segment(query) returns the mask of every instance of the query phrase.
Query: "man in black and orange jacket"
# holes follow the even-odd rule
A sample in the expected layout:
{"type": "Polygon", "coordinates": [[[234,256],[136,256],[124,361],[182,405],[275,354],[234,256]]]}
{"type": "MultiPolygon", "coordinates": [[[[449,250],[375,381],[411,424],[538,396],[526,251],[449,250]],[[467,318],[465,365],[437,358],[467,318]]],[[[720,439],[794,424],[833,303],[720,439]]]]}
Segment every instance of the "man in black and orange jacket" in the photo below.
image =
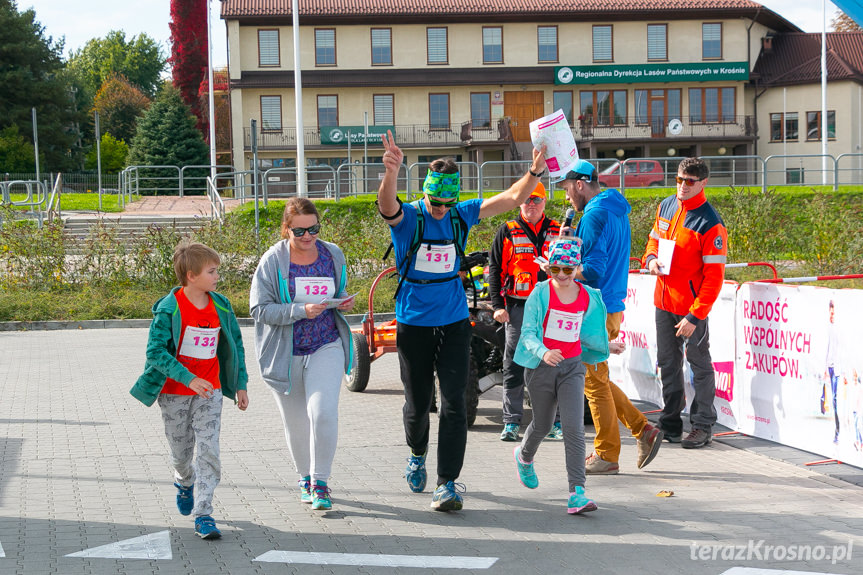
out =
{"type": "Polygon", "coordinates": [[[536,256],[547,257],[549,244],[559,235],[560,224],[544,215],[547,194],[541,181],[525,203],[521,205],[519,217],[503,224],[499,228],[490,251],[489,272],[489,290],[495,320],[505,324],[506,339],[503,364],[503,416],[504,428],[500,438],[504,441],[517,441],[523,412],[524,392],[523,368],[512,360],[520,335],[525,301],[537,283],[548,278],[535,261],[536,256]]]}
{"type": "Polygon", "coordinates": [[[644,257],[644,265],[657,279],[655,294],[658,363],[663,390],[664,407],[659,422],[667,441],[680,442],[685,449],[703,447],[712,441],[712,425],[716,422],[716,412],[713,405],[715,393],[715,375],[709,348],[708,315],[722,288],[727,254],[727,231],[720,216],[706,198],[704,190],[709,173],[706,163],[699,158],[685,158],[678,167],[676,195],[664,199],[660,204],[644,257]],[[690,412],[691,432],[682,439],[683,424],[680,415],[685,404],[683,360],[683,345],[686,344],[686,357],[692,369],[695,393],[690,412]],[[670,252],[672,261],[663,261],[670,252]]]}

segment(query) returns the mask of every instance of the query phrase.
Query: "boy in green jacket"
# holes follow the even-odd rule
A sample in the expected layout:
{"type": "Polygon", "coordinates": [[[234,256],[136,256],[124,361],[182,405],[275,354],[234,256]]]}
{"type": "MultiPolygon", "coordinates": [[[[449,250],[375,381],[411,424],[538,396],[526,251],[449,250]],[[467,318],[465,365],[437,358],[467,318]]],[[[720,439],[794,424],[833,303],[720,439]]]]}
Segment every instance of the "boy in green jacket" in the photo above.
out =
{"type": "Polygon", "coordinates": [[[175,274],[181,285],[155,303],[147,348],[145,370],[129,393],[149,407],[158,400],[161,409],[175,474],[176,502],[181,515],[195,515],[195,531],[202,539],[217,539],[222,535],[211,516],[213,492],[220,479],[219,440],[222,396],[234,399],[241,411],[248,407],[247,376],[241,333],[229,300],[214,291],[219,278],[218,269],[220,258],[217,252],[203,244],[182,242],[176,249],[173,258],[175,274]],[[193,453],[197,444],[197,456],[193,462],[193,453]],[[197,498],[193,494],[197,482],[197,498]]]}

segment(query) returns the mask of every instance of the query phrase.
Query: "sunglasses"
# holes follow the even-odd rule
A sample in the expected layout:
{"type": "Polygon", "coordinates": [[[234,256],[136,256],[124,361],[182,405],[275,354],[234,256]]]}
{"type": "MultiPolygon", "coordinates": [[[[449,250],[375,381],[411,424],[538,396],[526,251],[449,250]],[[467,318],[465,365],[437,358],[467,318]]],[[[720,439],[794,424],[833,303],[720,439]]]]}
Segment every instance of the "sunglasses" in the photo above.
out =
{"type": "Polygon", "coordinates": [[[544,198],[537,196],[530,196],[524,203],[524,205],[528,205],[533,204],[537,205],[541,204],[544,200],[546,198],[544,198]]]}
{"type": "Polygon", "coordinates": [[[296,227],[298,228],[290,228],[293,235],[297,237],[303,237],[307,232],[312,235],[316,235],[319,233],[321,226],[320,222],[316,224],[305,228],[296,227]]]}
{"type": "Polygon", "coordinates": [[[429,204],[433,206],[441,206],[445,207],[450,208],[458,202],[454,200],[441,201],[428,195],[429,204]]]}
{"type": "Polygon", "coordinates": [[[570,267],[549,266],[549,270],[554,276],[562,272],[567,276],[572,275],[574,271],[574,268],[570,267]]]}
{"type": "Polygon", "coordinates": [[[686,185],[691,187],[696,183],[704,180],[706,178],[682,178],[677,175],[676,180],[677,184],[681,184],[685,183],[686,185]]]}

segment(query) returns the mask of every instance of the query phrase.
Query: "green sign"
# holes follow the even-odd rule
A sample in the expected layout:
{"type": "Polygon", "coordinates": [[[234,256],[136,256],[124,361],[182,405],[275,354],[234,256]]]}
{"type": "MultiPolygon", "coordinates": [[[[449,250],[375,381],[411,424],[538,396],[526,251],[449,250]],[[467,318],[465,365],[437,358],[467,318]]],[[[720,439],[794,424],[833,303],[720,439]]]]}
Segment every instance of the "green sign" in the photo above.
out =
{"type": "Polygon", "coordinates": [[[651,82],[695,82],[718,81],[745,81],[749,79],[748,66],[746,62],[711,62],[705,63],[656,64],[573,66],[555,67],[555,84],[561,85],[574,84],[644,83],[651,82]]]}
{"type": "Polygon", "coordinates": [[[367,142],[374,145],[381,145],[381,141],[382,135],[386,134],[387,130],[395,131],[394,126],[368,126],[368,132],[365,132],[363,126],[332,126],[320,128],[321,145],[334,145],[347,146],[349,137],[351,145],[361,145],[367,142]]]}

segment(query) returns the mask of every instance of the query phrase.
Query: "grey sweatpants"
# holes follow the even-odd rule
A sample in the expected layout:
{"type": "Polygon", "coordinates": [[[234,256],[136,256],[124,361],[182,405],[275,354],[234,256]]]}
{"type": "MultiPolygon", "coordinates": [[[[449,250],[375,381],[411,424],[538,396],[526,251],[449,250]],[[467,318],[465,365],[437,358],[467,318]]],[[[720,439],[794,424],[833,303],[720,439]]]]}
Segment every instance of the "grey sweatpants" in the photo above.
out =
{"type": "Polygon", "coordinates": [[[288,395],[272,390],[282,417],[288,446],[300,477],[311,476],[312,482],[318,480],[326,482],[329,478],[336,449],[338,434],[338,403],[345,363],[344,349],[340,339],[323,346],[310,355],[293,357],[291,367],[291,389],[288,395]]]}
{"type": "Polygon", "coordinates": [[[525,433],[521,446],[521,459],[526,462],[532,462],[540,444],[553,426],[556,411],[559,406],[560,420],[564,436],[565,458],[570,492],[574,492],[576,486],[584,487],[585,482],[584,395],[584,384],[586,369],[579,356],[563,360],[556,368],[542,362],[534,369],[525,369],[525,382],[530,394],[533,413],[533,418],[525,433]]]}
{"type": "Polygon", "coordinates": [[[170,454],[176,482],[186,487],[195,485],[194,496],[195,503],[192,513],[195,517],[211,515],[213,510],[212,501],[214,490],[220,481],[221,466],[219,441],[222,400],[222,392],[217,388],[209,399],[196,396],[161,394],[158,398],[170,450],[170,454]],[[197,455],[193,462],[193,455],[197,446],[197,455]]]}

